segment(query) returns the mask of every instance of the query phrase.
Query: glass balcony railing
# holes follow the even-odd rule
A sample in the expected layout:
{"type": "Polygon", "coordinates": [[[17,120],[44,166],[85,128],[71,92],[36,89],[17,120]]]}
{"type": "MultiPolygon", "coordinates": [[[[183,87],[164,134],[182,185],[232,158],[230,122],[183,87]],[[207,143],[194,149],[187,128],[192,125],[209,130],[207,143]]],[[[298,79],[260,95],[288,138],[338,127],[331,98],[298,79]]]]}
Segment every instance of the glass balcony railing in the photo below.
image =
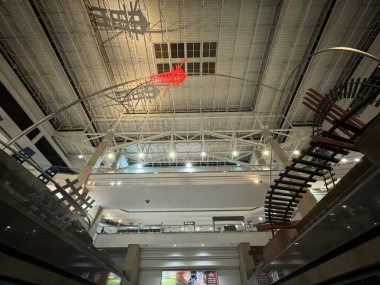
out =
{"type": "MultiPolygon", "coordinates": [[[[222,166],[208,166],[186,167],[177,166],[169,167],[154,167],[134,166],[120,168],[113,170],[109,168],[95,168],[92,170],[92,174],[104,174],[108,173],[131,174],[137,174],[172,173],[190,173],[213,172],[244,172],[269,171],[269,166],[261,166],[257,165],[241,166],[228,165],[222,166]]],[[[272,171],[281,171],[285,168],[281,165],[272,165],[272,171]]]]}
{"type": "Polygon", "coordinates": [[[154,233],[158,234],[173,233],[216,233],[239,232],[256,232],[256,224],[242,224],[204,225],[140,225],[133,225],[129,226],[121,225],[109,225],[100,223],[97,229],[97,234],[139,234],[154,233]]]}

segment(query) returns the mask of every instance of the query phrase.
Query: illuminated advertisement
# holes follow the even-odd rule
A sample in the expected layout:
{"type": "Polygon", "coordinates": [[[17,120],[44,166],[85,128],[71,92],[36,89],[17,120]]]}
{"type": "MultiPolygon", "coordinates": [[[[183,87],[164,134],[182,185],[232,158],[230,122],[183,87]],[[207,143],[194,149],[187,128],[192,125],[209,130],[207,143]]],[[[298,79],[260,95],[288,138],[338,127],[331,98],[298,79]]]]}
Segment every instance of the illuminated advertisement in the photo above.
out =
{"type": "Polygon", "coordinates": [[[107,279],[106,285],[120,285],[121,281],[121,278],[116,275],[112,273],[110,273],[107,279]]]}
{"type": "Polygon", "coordinates": [[[161,285],[218,285],[217,272],[215,271],[163,271],[162,274],[161,285]]]}

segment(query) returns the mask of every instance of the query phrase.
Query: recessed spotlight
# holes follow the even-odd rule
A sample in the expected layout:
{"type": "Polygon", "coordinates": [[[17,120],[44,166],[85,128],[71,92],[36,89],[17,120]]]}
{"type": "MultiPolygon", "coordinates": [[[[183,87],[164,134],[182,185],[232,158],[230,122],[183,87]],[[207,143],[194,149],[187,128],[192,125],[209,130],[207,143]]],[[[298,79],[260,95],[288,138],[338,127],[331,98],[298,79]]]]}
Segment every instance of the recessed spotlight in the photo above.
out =
{"type": "Polygon", "coordinates": [[[346,208],[347,208],[347,205],[344,205],[341,207],[346,208]]]}
{"type": "Polygon", "coordinates": [[[119,218],[118,223],[121,223],[123,221],[120,219],[119,218]]]}
{"type": "Polygon", "coordinates": [[[233,157],[238,156],[239,152],[238,154],[238,151],[234,150],[233,152],[232,150],[232,156],[235,156],[233,157]]]}
{"type": "Polygon", "coordinates": [[[264,155],[266,156],[270,154],[269,150],[264,150],[263,152],[263,156],[264,155]]]}
{"type": "Polygon", "coordinates": [[[117,184],[119,187],[121,185],[121,181],[118,181],[117,184]]]}
{"type": "Polygon", "coordinates": [[[263,217],[259,216],[261,217],[258,218],[261,223],[263,221],[263,217]]]}
{"type": "Polygon", "coordinates": [[[111,153],[108,153],[107,157],[111,159],[114,158],[114,153],[110,152],[111,153]]]}
{"type": "Polygon", "coordinates": [[[343,163],[346,163],[348,160],[346,158],[342,158],[340,161],[343,163]]]}
{"type": "Polygon", "coordinates": [[[202,242],[201,246],[204,247],[204,244],[202,242]]]}
{"type": "Polygon", "coordinates": [[[172,246],[176,247],[178,245],[175,244],[172,246]]]}
{"type": "Polygon", "coordinates": [[[298,150],[294,150],[293,153],[295,155],[299,155],[300,153],[300,151],[298,150]]]}
{"type": "Polygon", "coordinates": [[[144,153],[142,152],[141,151],[138,155],[139,158],[144,158],[144,153]]]}
{"type": "Polygon", "coordinates": [[[358,158],[355,158],[354,161],[356,162],[358,162],[362,159],[358,158]]]}
{"type": "Polygon", "coordinates": [[[299,243],[297,242],[293,243],[296,245],[299,245],[299,243]]]}
{"type": "Polygon", "coordinates": [[[169,153],[169,157],[173,159],[175,158],[176,154],[174,151],[170,151],[169,153]]]}
{"type": "Polygon", "coordinates": [[[113,186],[115,185],[115,182],[111,182],[110,185],[113,186]]]}
{"type": "Polygon", "coordinates": [[[81,154],[77,156],[79,157],[78,158],[82,159],[83,157],[83,155],[81,154]]]}
{"type": "Polygon", "coordinates": [[[254,182],[255,184],[259,184],[260,183],[260,179],[255,179],[254,182]]]}
{"type": "Polygon", "coordinates": [[[192,163],[191,162],[187,162],[186,165],[187,169],[188,168],[192,167],[192,163]]]}
{"type": "Polygon", "coordinates": [[[10,226],[6,226],[6,230],[10,229],[12,227],[10,226]]]}
{"type": "Polygon", "coordinates": [[[204,152],[201,152],[201,156],[204,157],[206,156],[206,152],[202,151],[204,152]]]}

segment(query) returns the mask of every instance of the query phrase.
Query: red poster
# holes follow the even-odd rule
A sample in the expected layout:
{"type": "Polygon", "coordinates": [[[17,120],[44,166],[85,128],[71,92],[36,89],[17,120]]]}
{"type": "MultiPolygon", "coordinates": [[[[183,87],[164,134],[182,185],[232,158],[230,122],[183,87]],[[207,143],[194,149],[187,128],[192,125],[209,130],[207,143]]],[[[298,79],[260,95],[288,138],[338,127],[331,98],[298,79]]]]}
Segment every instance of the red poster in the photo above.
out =
{"type": "Polygon", "coordinates": [[[207,271],[206,273],[205,271],[206,279],[206,284],[209,285],[218,285],[217,276],[217,275],[216,271],[207,271]]]}

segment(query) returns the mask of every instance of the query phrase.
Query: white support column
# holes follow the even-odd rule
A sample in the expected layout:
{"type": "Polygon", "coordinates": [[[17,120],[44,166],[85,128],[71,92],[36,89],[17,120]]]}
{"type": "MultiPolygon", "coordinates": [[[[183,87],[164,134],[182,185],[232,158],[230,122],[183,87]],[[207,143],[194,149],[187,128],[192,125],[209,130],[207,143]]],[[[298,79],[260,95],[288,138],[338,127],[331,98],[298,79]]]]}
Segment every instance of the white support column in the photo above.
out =
{"type": "Polygon", "coordinates": [[[128,280],[134,285],[138,285],[139,281],[140,265],[140,246],[137,244],[129,244],[128,247],[127,253],[124,265],[124,270],[126,273],[128,280]]]}
{"type": "Polygon", "coordinates": [[[249,253],[251,249],[250,244],[251,243],[240,243],[238,247],[240,263],[240,270],[241,280],[243,284],[248,280],[253,272],[255,267],[253,257],[249,253]]]}
{"type": "Polygon", "coordinates": [[[285,166],[289,165],[290,163],[290,162],[286,154],[283,150],[278,142],[273,137],[266,128],[261,131],[266,141],[271,145],[272,149],[272,150],[278,157],[284,165],[285,166]]]}
{"type": "Polygon", "coordinates": [[[119,161],[121,156],[121,152],[119,151],[116,155],[114,160],[110,168],[112,170],[110,171],[115,171],[117,167],[117,165],[119,161]]]}
{"type": "Polygon", "coordinates": [[[100,206],[94,206],[88,211],[89,215],[93,218],[92,223],[92,224],[89,230],[89,234],[94,241],[96,237],[96,232],[97,228],[102,216],[103,208],[100,206]]]}
{"type": "Polygon", "coordinates": [[[102,141],[96,149],[90,160],[88,162],[86,166],[84,166],[78,176],[78,181],[77,186],[81,186],[86,184],[88,178],[92,171],[92,170],[98,159],[103,153],[109,142],[111,142],[114,136],[114,132],[109,132],[103,137],[102,141]]]}

